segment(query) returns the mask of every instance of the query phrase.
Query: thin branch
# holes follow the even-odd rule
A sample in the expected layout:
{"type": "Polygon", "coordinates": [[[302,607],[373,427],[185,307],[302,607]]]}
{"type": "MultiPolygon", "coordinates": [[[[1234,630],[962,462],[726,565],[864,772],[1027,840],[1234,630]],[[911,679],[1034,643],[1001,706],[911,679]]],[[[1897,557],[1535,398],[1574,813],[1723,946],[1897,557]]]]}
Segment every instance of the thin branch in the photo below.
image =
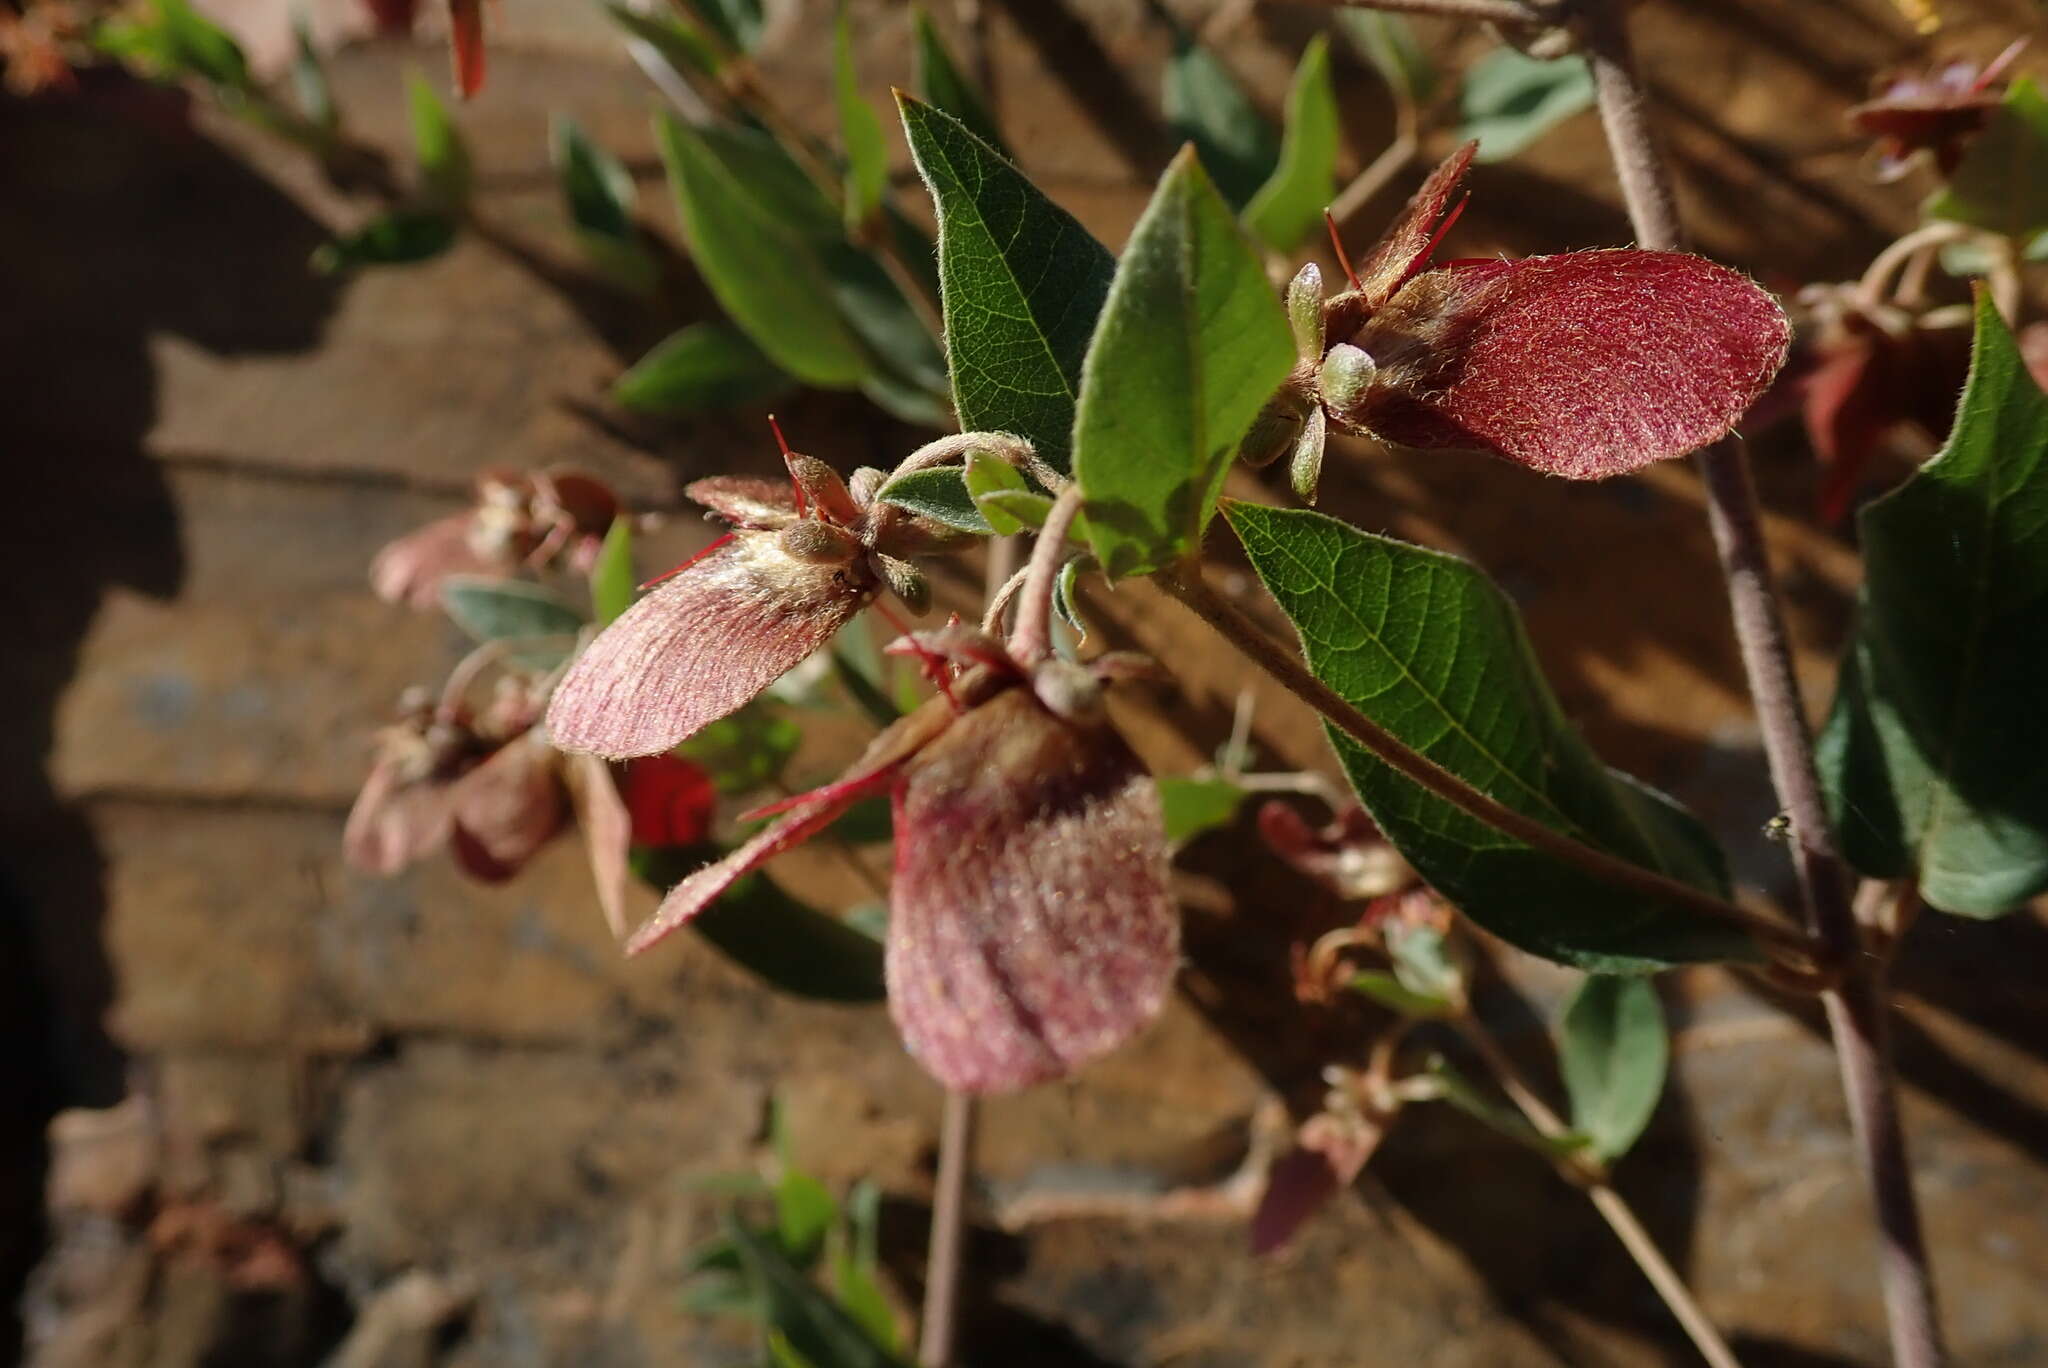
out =
{"type": "Polygon", "coordinates": [[[1677,880],[1579,842],[1495,800],[1400,741],[1319,680],[1298,659],[1209,586],[1193,568],[1165,571],[1153,578],[1283,686],[1397,772],[1477,820],[1609,884],[1745,930],[1776,952],[1809,955],[1812,944],[1802,932],[1677,880]]]}
{"type": "Polygon", "coordinates": [[[1017,662],[1029,669],[1050,655],[1051,599],[1063,560],[1064,545],[1069,531],[1080,513],[1083,501],[1079,485],[1069,485],[1058,494],[1038,534],[1019,594],[1014,628],[1008,649],[1017,662]]]}
{"type": "Polygon", "coordinates": [[[1335,5],[1463,20],[1522,25],[1542,22],[1542,16],[1533,8],[1516,0],[1321,0],[1335,5]]]}
{"type": "MultiPolygon", "coordinates": [[[[1864,956],[1821,789],[1746,461],[1740,445],[1731,441],[1698,456],[1746,673],[1756,704],[1772,780],[1793,824],[1794,863],[1811,929],[1829,964],[1844,972],[1842,987],[1823,994],[1852,1123],[1875,1205],[1882,1238],[1880,1265],[1895,1362],[1902,1368],[1937,1368],[1945,1359],[1929,1263],[1886,1054],[1883,994],[1878,962],[1864,956]]],[[[1619,179],[1641,246],[1655,250],[1678,250],[1684,242],[1669,177],[1655,140],[1620,5],[1611,0],[1576,0],[1588,41],[1588,58],[1619,179]]]]}
{"type": "MultiPolygon", "coordinates": [[[[1555,1161],[1561,1177],[1582,1187],[1706,1362],[1714,1368],[1740,1368],[1740,1364],[1679,1273],[1671,1265],[1630,1206],[1602,1172],[1589,1173],[1568,1158],[1561,1157],[1555,1161]]],[[[1492,1072],[1503,1091],[1539,1133],[1550,1140],[1565,1136],[1570,1128],[1536,1093],[1497,1041],[1478,1019],[1468,1013],[1455,1022],[1460,1032],[1492,1072]]]]}
{"type": "Polygon", "coordinates": [[[949,1091],[945,1098],[920,1332],[918,1361],[922,1368],[948,1368],[953,1363],[958,1329],[958,1306],[964,1244],[965,1200],[977,1122],[978,1100],[970,1094],[949,1091]]]}
{"type": "Polygon", "coordinates": [[[1419,144],[1412,127],[1404,127],[1382,153],[1343,189],[1329,207],[1329,214],[1341,227],[1381,193],[1415,159],[1419,144]]]}

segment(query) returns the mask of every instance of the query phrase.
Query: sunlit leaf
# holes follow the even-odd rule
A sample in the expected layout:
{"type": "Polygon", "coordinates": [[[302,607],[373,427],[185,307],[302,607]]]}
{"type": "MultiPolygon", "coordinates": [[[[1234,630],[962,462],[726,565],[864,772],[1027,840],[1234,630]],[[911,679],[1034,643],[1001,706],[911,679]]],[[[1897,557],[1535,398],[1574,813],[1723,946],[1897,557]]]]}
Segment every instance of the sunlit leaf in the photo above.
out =
{"type": "Polygon", "coordinates": [[[1595,95],[1589,68],[1584,60],[1574,56],[1545,61],[1532,58],[1511,47],[1497,48],[1466,71],[1460,99],[1459,139],[1477,139],[1480,145],[1474,160],[1492,162],[1511,159],[1563,120],[1593,107],[1595,95]]]}
{"type": "Polygon", "coordinates": [[[684,4],[732,50],[749,54],[758,47],[764,29],[765,19],[761,0],[683,0],[684,4]]]}
{"type": "Polygon", "coordinates": [[[746,795],[777,781],[802,743],[802,728],[770,707],[755,702],[707,725],[676,749],[675,753],[695,763],[711,775],[721,794],[746,795]]]}
{"type": "Polygon", "coordinates": [[[880,501],[900,506],[954,528],[983,535],[992,534],[994,530],[966,486],[962,469],[955,467],[936,467],[895,477],[881,488],[876,497],[880,501]]]}
{"type": "Polygon", "coordinates": [[[460,130],[432,85],[416,71],[407,76],[408,102],[414,150],[423,190],[433,206],[450,211],[458,210],[469,201],[473,180],[472,162],[460,130]]]}
{"type": "Polygon", "coordinates": [[[1984,917],[1999,915],[2048,887],[2048,733],[2033,721],[2048,671],[2048,404],[1987,295],[1981,296],[1971,374],[1945,448],[1901,487],[1866,507],[1859,519],[1866,569],[1855,632],[1820,755],[1845,853],[1860,871],[1876,877],[1916,876],[1925,902],[1947,912],[1984,917]]]}
{"type": "Polygon", "coordinates": [[[1323,213],[1336,193],[1336,171],[1341,135],[1326,38],[1319,34],[1306,48],[1295,73],[1287,100],[1286,120],[1277,168],[1243,210],[1244,225],[1269,249],[1282,253],[1295,250],[1321,225],[1323,213]]]}
{"type": "Polygon", "coordinates": [[[668,415],[753,405],[789,391],[797,382],[765,355],[744,333],[726,323],[704,322],[689,325],[657,345],[614,383],[611,393],[615,402],[637,413],[668,415]]]}
{"type": "Polygon", "coordinates": [[[615,517],[608,530],[590,577],[595,622],[601,627],[608,625],[629,607],[635,599],[638,580],[634,567],[632,521],[628,516],[615,517]]]}
{"type": "Polygon", "coordinates": [[[952,390],[962,430],[1007,431],[1026,437],[1053,468],[1066,471],[1082,364],[1116,261],[1068,214],[1050,201],[998,152],[950,116],[908,96],[899,98],[902,118],[918,168],[933,196],[939,225],[939,260],[952,390]]]}
{"type": "Polygon", "coordinates": [[[726,1232],[737,1248],[748,1276],[761,1293],[769,1325],[787,1339],[789,1345],[818,1368],[904,1368],[903,1361],[869,1335],[862,1325],[806,1278],[776,1247],[735,1224],[726,1232]]]}
{"type": "MultiPolygon", "coordinates": [[[[1704,827],[1669,800],[1604,767],[1569,724],[1540,671],[1514,606],[1484,574],[1462,559],[1370,534],[1314,512],[1232,503],[1225,510],[1263,583],[1300,633],[1308,665],[1323,682],[1401,741],[1491,798],[1575,839],[1718,894],[1727,889],[1722,857],[1704,827]]],[[[1757,956],[1748,937],[1685,909],[1627,892],[1489,827],[1397,773],[1343,733],[1327,727],[1354,787],[1374,821],[1428,883],[1489,931],[1535,954],[1594,971],[1637,972],[1676,962],[1757,956]]]]}
{"type": "Polygon", "coordinates": [[[1592,974],[1583,980],[1565,1004],[1559,1032],[1559,1063],[1571,1099],[1573,1128],[1587,1137],[1589,1149],[1602,1160],[1611,1161],[1628,1152],[1648,1124],[1663,1090],[1669,1050],[1662,1006],[1649,979],[1592,974]]]}
{"type": "Polygon", "coordinates": [[[1176,158],[1131,234],[1087,357],[1075,425],[1074,473],[1086,497],[1090,543],[1105,572],[1113,578],[1160,569],[1195,549],[1213,513],[1224,476],[1246,429],[1295,363],[1295,351],[1280,301],[1266,278],[1259,256],[1195,158],[1186,152],[1176,158]]]}

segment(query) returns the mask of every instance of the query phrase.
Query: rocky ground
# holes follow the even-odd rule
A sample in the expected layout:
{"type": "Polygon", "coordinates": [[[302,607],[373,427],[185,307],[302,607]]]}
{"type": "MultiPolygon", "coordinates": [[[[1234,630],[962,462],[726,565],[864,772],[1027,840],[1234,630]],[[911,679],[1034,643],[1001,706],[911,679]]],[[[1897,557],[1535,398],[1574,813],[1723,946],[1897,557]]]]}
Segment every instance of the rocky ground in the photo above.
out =
{"type": "MultiPolygon", "coordinates": [[[[641,84],[578,5],[506,0],[489,93],[460,116],[477,154],[483,216],[503,232],[422,267],[323,281],[303,268],[324,235],[366,213],[284,150],[210,116],[185,140],[77,108],[0,103],[0,369],[14,521],[0,542],[10,604],[0,744],[0,1040],[0,1283],[8,1299],[33,1262],[24,1315],[38,1365],[657,1365],[742,1363],[744,1341],[679,1307],[680,1265],[718,1211],[690,1179],[755,1162],[770,1092],[784,1103],[800,1160],[836,1186],[867,1175],[885,1191],[885,1254],[905,1307],[914,1303],[939,1100],[878,1014],[778,999],[696,942],[622,963],[566,845],[503,890],[478,890],[438,864],[380,883],[341,866],[339,828],[389,701],[459,653],[452,629],[373,600],[364,567],[382,542],[458,505],[476,468],[572,460],[612,479],[641,507],[673,507],[681,480],[765,459],[758,413],[648,431],[606,411],[608,381],[688,313],[656,319],[578,283],[546,164],[545,114],[562,108],[634,164],[650,217],[667,222],[641,84]]],[[[1229,1171],[1266,1098],[1300,1099],[1355,1023],[1291,1009],[1284,947],[1305,893],[1239,833],[1195,852],[1186,994],[1154,1033],[1072,1082],[988,1106],[965,1348],[972,1364],[1648,1364],[1685,1361],[1676,1331],[1597,1217],[1537,1162],[1450,1116],[1403,1123],[1360,1186],[1280,1261],[1252,1263],[1235,1219],[1147,1220],[1146,1191],[1229,1171]],[[996,1215],[1108,1191],[1129,1211],[1000,1227],[996,1215]]],[[[1766,791],[1691,473],[1678,467],[1592,489],[1541,483],[1479,460],[1399,461],[1348,451],[1325,478],[1325,506],[1374,527],[1480,555],[1518,598],[1565,704],[1609,759],[1687,797],[1730,839],[1753,882],[1779,878],[1766,791]]],[[[1752,1365],[1868,1365],[1884,1357],[1867,1212],[1817,1021],[1722,975],[1673,975],[1677,1076],[1654,1129],[1620,1180],[1752,1365]]],[[[2048,1168],[2048,926],[2025,914],[1994,924],[1923,924],[1906,955],[1899,1029],[1906,1111],[1959,1362],[2048,1365],[2048,1168]]],[[[1780,283],[1849,273],[1911,216],[1909,198],[1867,184],[1838,120],[1873,72],[1911,51],[1907,30],[1880,0],[1716,0],[1646,13],[1646,46],[1703,246],[1780,283]]],[[[1153,95],[1166,40],[1136,0],[1000,1],[990,9],[997,99],[1026,168],[1108,242],[1120,242],[1169,150],[1153,95]]],[[[1583,121],[1476,179],[1460,255],[1626,241],[1594,128],[1583,121]]],[[[1137,739],[1158,768],[1186,771],[1221,739],[1239,686],[1193,623],[1134,591],[1101,603],[1108,637],[1167,659],[1187,684],[1133,710],[1137,739]]],[[[1825,700],[1855,558],[1805,517],[1811,478],[1789,445],[1762,464],[1813,700],[1825,700]]],[[[440,48],[368,44],[336,56],[336,84],[360,134],[402,148],[404,68],[442,63],[440,48]]],[[[852,399],[809,396],[780,411],[799,443],[840,465],[883,463],[918,439],[852,399]]],[[[825,5],[807,2],[778,22],[766,67],[801,119],[827,127],[825,5]]],[[[1274,5],[1224,31],[1229,59],[1272,105],[1319,7],[1274,5]]],[[[1540,1069],[1540,1015],[1558,978],[1518,960],[1486,1009],[1540,1069]]],[[[863,70],[876,92],[908,78],[906,10],[857,4],[863,70]]],[[[1261,691],[1257,740],[1274,762],[1323,763],[1309,718],[1261,691]]],[[[1353,146],[1384,142],[1387,111],[1347,57],[1353,146]]],[[[1966,8],[2012,33],[2032,20],[2020,0],[1966,8]]],[[[686,516],[663,534],[678,553],[708,534],[686,516]]],[[[822,864],[794,877],[832,897],[822,864]]]]}

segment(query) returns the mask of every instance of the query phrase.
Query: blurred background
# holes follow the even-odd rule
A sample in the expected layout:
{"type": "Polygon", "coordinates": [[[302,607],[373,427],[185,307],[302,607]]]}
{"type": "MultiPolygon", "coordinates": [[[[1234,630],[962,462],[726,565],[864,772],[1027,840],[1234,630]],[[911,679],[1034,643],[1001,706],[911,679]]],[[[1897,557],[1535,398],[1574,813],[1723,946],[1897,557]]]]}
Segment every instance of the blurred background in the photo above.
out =
{"type": "MultiPolygon", "coordinates": [[[[672,564],[713,535],[677,493],[701,474],[774,469],[764,403],[658,420],[615,402],[619,374],[713,302],[687,268],[659,311],[584,270],[549,159],[549,116],[566,113],[625,164],[644,220],[678,240],[649,117],[658,97],[595,2],[505,0],[488,10],[489,85],[454,112],[473,159],[477,229],[422,264],[322,275],[308,260],[375,214],[377,196],[210,103],[100,69],[69,90],[0,93],[0,440],[10,484],[0,766],[0,1363],[615,1365],[749,1363],[746,1335],[684,1307],[685,1262],[721,1209],[699,1180],[756,1164],[775,1096],[797,1160],[832,1188],[873,1180],[890,1296],[916,1304],[940,1098],[877,1010],[794,1001],[688,937],[626,963],[598,917],[579,850],[558,842],[508,885],[485,889],[433,859],[390,881],[344,867],[340,831],[395,698],[464,654],[455,628],[372,596],[368,561],[391,538],[465,507],[479,469],[575,463],[665,522],[646,538],[644,568],[672,564]]],[[[980,1148],[962,1356],[971,1364],[1652,1364],[1688,1361],[1683,1339],[1595,1214],[1535,1157],[1449,1115],[1403,1124],[1352,1193],[1275,1260],[1249,1257],[1241,1214],[1162,1209],[1152,1194],[1231,1173],[1273,1099],[1311,1098],[1345,1025],[1295,1008],[1287,945],[1317,896],[1236,823],[1184,859],[1190,962],[1181,999],[1149,1035],[1070,1082],[988,1104],[980,1148]]],[[[1784,864],[1693,474],[1676,465],[1594,487],[1564,487],[1476,458],[1401,459],[1340,447],[1325,470],[1322,507],[1368,527],[1477,556],[1516,597],[1565,707],[1606,759],[1682,796],[1727,839],[1748,882],[1774,887],[1784,864]]],[[[1710,970],[1670,976],[1675,1082],[1619,1182],[1750,1365],[1872,1365],[1885,1355],[1866,1205],[1818,1018],[1710,970]]],[[[1937,33],[1888,0],[1692,0],[1639,7],[1642,51],[1699,247],[1781,290],[1849,278],[1913,221],[1919,189],[1879,183],[1843,116],[1887,71],[1955,52],[1983,60],[2043,21],[2031,0],[1941,0],[1937,33]]],[[[1903,956],[1898,1049],[1925,1212],[1959,1362],[2048,1365],[2048,927],[2034,911],[1983,925],[1928,918],[1903,956]]],[[[981,56],[992,106],[1022,167],[1108,245],[1119,245],[1176,145],[1159,93],[1176,38],[1165,11],[1133,0],[990,0],[931,8],[954,51],[981,56]]],[[[1617,245],[1629,240],[1594,115],[1579,112],[1475,177],[1451,256],[1617,245]]],[[[1138,589],[1091,599],[1103,639],[1158,655],[1183,681],[1130,709],[1134,740],[1163,774],[1196,769],[1228,734],[1244,683],[1195,622],[1138,589]]],[[[1813,459],[1792,425],[1763,436],[1758,464],[1813,705],[1825,702],[1857,570],[1849,542],[1815,518],[1813,459]]],[[[409,71],[448,91],[446,18],[429,6],[411,39],[377,35],[359,0],[313,0],[311,30],[353,137],[407,164],[409,71]]],[[[1188,1],[1170,6],[1272,118],[1327,5],[1188,1]]],[[[764,83],[800,127],[834,130],[830,4],[770,0],[756,54],[764,83]]],[[[802,391],[775,405],[793,443],[840,468],[890,464],[930,435],[853,395],[802,391]]],[[[1333,44],[1348,179],[1396,136],[1394,104],[1364,56],[1333,44]]],[[[1481,1006],[1532,1065],[1563,977],[1512,955],[1481,1006]]],[[[847,7],[864,92],[911,84],[909,7],[861,0],[847,7]]],[[[1253,734],[1265,767],[1331,767],[1309,716],[1256,683],[1253,734]]],[[[281,82],[293,42],[285,0],[203,4],[281,82]]],[[[1445,133],[1350,222],[1353,251],[1367,244],[1451,138],[1445,133]]],[[[835,907],[864,897],[825,856],[795,856],[786,882],[835,907]]],[[[1429,21],[1416,30],[1451,69],[1496,43],[1429,21]]],[[[884,120],[899,201],[929,222],[898,128],[884,120]]],[[[821,773],[858,745],[827,730],[810,741],[821,773]]],[[[966,567],[940,598],[974,602],[980,574],[966,567]]]]}

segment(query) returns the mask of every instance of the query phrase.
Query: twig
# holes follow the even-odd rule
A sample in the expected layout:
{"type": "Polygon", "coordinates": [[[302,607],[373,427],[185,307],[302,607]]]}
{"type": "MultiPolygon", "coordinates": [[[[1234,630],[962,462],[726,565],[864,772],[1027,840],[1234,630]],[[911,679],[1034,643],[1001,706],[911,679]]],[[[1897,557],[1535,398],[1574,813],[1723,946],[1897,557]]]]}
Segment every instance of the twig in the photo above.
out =
{"type": "Polygon", "coordinates": [[[966,1184],[971,1167],[979,1101],[971,1094],[949,1091],[945,1098],[920,1332],[918,1363],[924,1368],[947,1368],[953,1362],[958,1326],[958,1307],[962,1265],[966,1184]]]}
{"type": "Polygon", "coordinates": [[[1039,533],[1024,573],[1026,578],[1017,595],[1016,624],[1008,645],[1011,656],[1026,669],[1037,664],[1050,654],[1051,598],[1062,563],[1062,555],[1067,535],[1083,505],[1080,486],[1069,485],[1058,494],[1039,533]]]}
{"type": "MultiPolygon", "coordinates": [[[[1740,1368],[1739,1361],[1626,1201],[1602,1172],[1560,1156],[1555,1162],[1561,1176],[1583,1189],[1711,1368],[1740,1368]]],[[[1558,1139],[1570,1131],[1562,1119],[1540,1098],[1483,1023],[1468,1013],[1454,1023],[1492,1073],[1503,1091],[1535,1129],[1547,1139],[1558,1139]]]]}
{"type": "Polygon", "coordinates": [[[1346,185],[1329,207],[1329,214],[1341,227],[1373,200],[1415,159],[1419,142],[1412,127],[1404,127],[1378,157],[1346,185]]]}
{"type": "MultiPolygon", "coordinates": [[[[1846,975],[1840,987],[1823,994],[1855,1134],[1875,1204],[1883,1242],[1880,1263],[1894,1356],[1899,1368],[1935,1368],[1945,1360],[1931,1274],[1886,1055],[1881,983],[1875,961],[1864,958],[1824,802],[1746,462],[1739,444],[1725,443],[1700,454],[1699,462],[1746,673],[1755,701],[1774,787],[1793,821],[1794,861],[1811,931],[1828,961],[1846,975]]],[[[1576,0],[1588,41],[1588,59],[1617,172],[1640,245],[1657,251],[1682,248],[1682,232],[1666,168],[1656,144],[1622,13],[1612,0],[1576,0]]]]}
{"type": "Polygon", "coordinates": [[[1215,593],[1194,568],[1162,571],[1154,581],[1187,606],[1270,676],[1404,777],[1483,823],[1607,883],[1743,929],[1774,950],[1801,956],[1810,953],[1811,943],[1804,933],[1672,878],[1580,842],[1493,799],[1402,742],[1320,681],[1289,651],[1277,643],[1233,605],[1215,593]]]}
{"type": "Polygon", "coordinates": [[[1522,25],[1541,22],[1543,17],[1530,6],[1515,0],[1322,0],[1335,5],[1456,19],[1522,25]]]}

